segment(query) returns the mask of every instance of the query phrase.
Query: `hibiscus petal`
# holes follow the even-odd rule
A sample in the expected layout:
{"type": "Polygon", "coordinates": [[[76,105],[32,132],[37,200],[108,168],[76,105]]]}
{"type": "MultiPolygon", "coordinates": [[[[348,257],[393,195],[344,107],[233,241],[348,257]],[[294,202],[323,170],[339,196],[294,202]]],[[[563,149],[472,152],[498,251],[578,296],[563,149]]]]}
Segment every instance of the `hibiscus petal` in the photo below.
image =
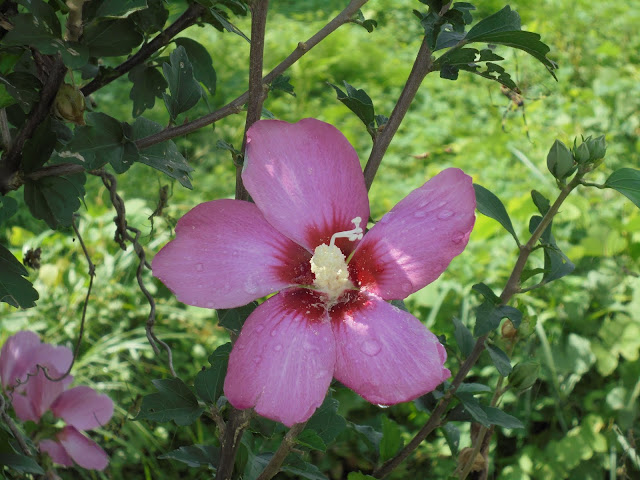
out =
{"type": "Polygon", "coordinates": [[[29,421],[38,422],[40,418],[40,414],[36,413],[33,404],[27,396],[20,393],[14,392],[11,398],[11,404],[15,412],[17,417],[22,421],[29,421]]]}
{"type": "Polygon", "coordinates": [[[391,305],[378,297],[364,293],[353,293],[348,301],[334,306],[330,312],[336,344],[336,359],[335,378],[370,402],[376,404],[389,405],[411,400],[433,390],[450,376],[450,371],[443,366],[446,359],[446,351],[435,336],[414,316],[391,305]]]}
{"type": "MultiPolygon", "coordinates": [[[[369,204],[363,175],[357,154],[346,138],[333,126],[315,119],[308,118],[293,124],[275,120],[263,120],[255,123],[247,132],[247,151],[242,178],[247,189],[267,220],[280,232],[311,251],[320,244],[329,242],[333,233],[354,229],[352,219],[360,216],[365,226],[369,215],[369,204]]],[[[345,239],[335,243],[348,254],[356,244],[345,239]]]]}
{"type": "Polygon", "coordinates": [[[61,418],[68,424],[75,427],[80,430],[89,430],[105,424],[111,419],[114,411],[114,406],[112,400],[106,395],[98,393],[90,387],[84,386],[79,386],[63,392],[59,395],[50,407],[56,417],[61,418]]]}
{"type": "MultiPolygon", "coordinates": [[[[73,380],[73,376],[68,376],[59,381],[54,381],[47,379],[43,371],[40,370],[37,375],[31,376],[27,379],[25,392],[28,400],[31,403],[33,411],[37,417],[36,421],[40,419],[45,412],[49,410],[52,404],[60,394],[62,394],[73,380]]],[[[60,376],[54,369],[50,369],[49,375],[52,379],[60,376]]]]}
{"type": "Polygon", "coordinates": [[[66,467],[73,466],[73,460],[67,453],[63,446],[59,443],[51,439],[46,439],[39,442],[40,451],[48,453],[52,460],[56,463],[62,465],[66,467]]]}
{"type": "Polygon", "coordinates": [[[358,246],[348,267],[354,283],[386,299],[401,299],[419,290],[439,277],[448,266],[452,259],[464,250],[475,221],[475,195],[471,178],[458,169],[451,168],[443,171],[403,199],[368,232],[358,246]]]}
{"type": "Polygon", "coordinates": [[[236,200],[217,200],[198,205],[180,219],[176,228],[176,238],[165,246],[153,259],[153,274],[172,290],[181,302],[205,308],[231,308],[240,306],[290,285],[312,283],[313,277],[310,268],[310,256],[308,252],[275,230],[264,218],[262,214],[254,204],[236,200]]]}
{"type": "Polygon", "coordinates": [[[231,353],[224,388],[225,395],[233,406],[240,409],[255,407],[256,412],[265,417],[281,422],[287,426],[306,421],[322,403],[332,378],[335,359],[335,348],[331,328],[322,298],[316,293],[303,288],[282,292],[263,303],[249,316],[231,353]]]}
{"type": "Polygon", "coordinates": [[[104,450],[92,440],[84,436],[75,428],[71,426],[67,426],[57,434],[57,438],[71,458],[80,466],[87,469],[98,470],[103,470],[108,464],[108,457],[104,450]]]}
{"type": "Polygon", "coordinates": [[[0,352],[0,376],[2,387],[6,388],[17,383],[17,379],[24,380],[28,369],[32,365],[29,354],[33,348],[40,344],[40,339],[36,333],[29,331],[20,331],[6,340],[0,352]]]}

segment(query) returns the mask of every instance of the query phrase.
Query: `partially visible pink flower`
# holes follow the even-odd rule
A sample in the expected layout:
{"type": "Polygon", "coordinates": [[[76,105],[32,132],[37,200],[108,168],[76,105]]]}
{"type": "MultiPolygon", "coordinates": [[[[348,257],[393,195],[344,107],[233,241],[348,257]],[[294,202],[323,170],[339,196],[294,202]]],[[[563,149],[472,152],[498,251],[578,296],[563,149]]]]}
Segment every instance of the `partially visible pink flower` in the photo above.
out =
{"type": "Polygon", "coordinates": [[[108,456],[97,444],[83,435],[80,431],[89,430],[105,424],[111,419],[114,409],[112,400],[106,395],[99,394],[89,387],[81,385],[67,390],[74,377],[69,376],[57,382],[47,379],[42,369],[38,369],[37,365],[45,366],[49,377],[53,378],[61,376],[71,366],[72,352],[67,348],[41,343],[39,338],[34,332],[22,331],[9,338],[0,351],[0,373],[4,390],[10,393],[13,408],[18,418],[24,421],[39,422],[42,416],[50,409],[54,416],[65,421],[67,426],[56,434],[56,440],[48,439],[40,441],[40,448],[49,454],[56,463],[67,466],[73,465],[73,461],[84,468],[102,470],[108,465],[108,456]]]}
{"type": "Polygon", "coordinates": [[[209,308],[234,308],[277,291],[248,317],[230,355],[224,391],[231,404],[240,409],[254,407],[259,414],[290,426],[308,419],[323,400],[333,376],[372,403],[388,405],[410,400],[430,391],[450,376],[444,347],[414,316],[391,305],[388,300],[402,299],[438,278],[454,257],[464,250],[475,220],[475,196],[470,177],[457,168],[445,170],[408,195],[365,234],[363,230],[369,216],[369,203],[361,167],[355,150],[335,127],[311,118],[292,124],[280,121],[258,121],[247,132],[247,152],[242,179],[256,204],[233,200],[217,200],[198,205],[178,221],[175,239],[165,246],[153,259],[153,271],[184,303],[209,308]]]}

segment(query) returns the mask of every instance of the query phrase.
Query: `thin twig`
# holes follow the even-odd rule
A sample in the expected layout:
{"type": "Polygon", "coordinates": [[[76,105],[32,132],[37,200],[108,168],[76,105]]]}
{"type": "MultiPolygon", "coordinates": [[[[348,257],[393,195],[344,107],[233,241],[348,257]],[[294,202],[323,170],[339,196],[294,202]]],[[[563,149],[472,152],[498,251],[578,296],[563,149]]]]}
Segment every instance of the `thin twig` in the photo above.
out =
{"type": "Polygon", "coordinates": [[[231,480],[233,473],[233,469],[236,456],[239,447],[241,443],[242,434],[248,425],[253,413],[252,409],[242,410],[238,410],[232,407],[221,441],[221,445],[220,462],[217,471],[216,480],[231,480]]]}
{"type": "MultiPolygon", "coordinates": [[[[384,478],[410,455],[431,432],[437,428],[450,403],[453,399],[455,393],[484,350],[489,333],[478,338],[469,356],[462,365],[453,380],[450,387],[434,409],[428,421],[403,449],[399,451],[396,455],[384,463],[374,471],[373,476],[377,478],[384,478]]],[[[502,304],[506,304],[519,289],[519,281],[529,256],[534,249],[537,242],[545,230],[558,212],[560,207],[567,197],[580,183],[582,175],[579,171],[570,183],[563,188],[556,200],[545,215],[527,243],[520,248],[520,252],[510,276],[500,297],[502,304]]]]}
{"type": "Polygon", "coordinates": [[[0,416],[12,433],[18,444],[23,453],[28,456],[32,456],[32,453],[28,447],[21,433],[16,426],[12,419],[6,411],[6,401],[3,395],[0,393],[0,416]]]}
{"type": "Polygon", "coordinates": [[[9,126],[5,107],[0,110],[0,137],[2,141],[2,145],[4,150],[9,150],[11,146],[11,138],[9,126]]]}
{"type": "Polygon", "coordinates": [[[370,189],[383,157],[391,141],[398,129],[414,98],[425,76],[432,71],[433,67],[431,59],[431,53],[426,36],[425,36],[418,52],[413,66],[399,99],[382,131],[377,135],[370,155],[364,170],[365,183],[368,190],[370,189]]]}
{"type": "Polygon", "coordinates": [[[296,438],[304,429],[306,425],[306,421],[292,426],[286,434],[274,455],[256,480],[269,480],[275,476],[279,472],[280,468],[286,457],[294,446],[296,442],[296,438]]]}
{"type": "Polygon", "coordinates": [[[221,415],[219,409],[215,405],[211,405],[209,409],[209,413],[211,417],[214,421],[219,431],[219,437],[222,437],[224,434],[226,426],[224,420],[221,415]]]}
{"type": "MultiPolygon", "coordinates": [[[[257,0],[249,4],[252,14],[249,68],[248,100],[246,121],[241,152],[243,159],[246,148],[246,133],[251,126],[260,119],[266,92],[262,82],[264,49],[264,44],[268,6],[269,0],[257,0]]],[[[236,165],[236,179],[235,198],[241,200],[249,200],[249,194],[244,186],[241,175],[243,166],[239,161],[236,165]]]]}
{"type": "Polygon", "coordinates": [[[154,53],[166,45],[180,32],[196,23],[198,19],[206,10],[201,4],[193,2],[187,9],[177,20],[148,43],[142,46],[138,52],[124,62],[107,73],[103,73],[81,89],[82,93],[87,96],[115,80],[145,61],[154,53]]]}
{"type": "Polygon", "coordinates": [[[141,233],[138,229],[131,227],[127,224],[125,205],[123,200],[117,192],[117,182],[115,176],[103,170],[93,172],[95,175],[100,176],[105,186],[109,191],[111,201],[116,211],[116,216],[114,219],[116,226],[116,231],[114,239],[120,246],[125,251],[127,242],[133,244],[134,250],[139,260],[136,276],[139,287],[147,299],[150,309],[145,328],[147,337],[150,344],[156,355],[160,355],[160,350],[158,344],[167,352],[168,358],[168,367],[172,376],[177,377],[174,369],[172,351],[168,344],[157,337],[154,331],[156,307],[154,299],[146,287],[142,276],[145,268],[152,269],[146,258],[146,253],[139,241],[141,233]],[[134,237],[129,233],[133,231],[134,237]]]}

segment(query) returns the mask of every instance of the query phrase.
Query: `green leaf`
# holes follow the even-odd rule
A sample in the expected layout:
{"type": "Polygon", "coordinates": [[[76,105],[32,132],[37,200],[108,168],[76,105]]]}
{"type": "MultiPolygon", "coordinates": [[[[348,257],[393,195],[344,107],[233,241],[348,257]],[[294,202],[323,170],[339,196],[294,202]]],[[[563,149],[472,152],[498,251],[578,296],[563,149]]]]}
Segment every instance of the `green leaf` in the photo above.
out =
{"type": "Polygon", "coordinates": [[[24,190],[25,202],[34,217],[43,220],[53,229],[61,227],[67,227],[71,225],[73,213],[78,210],[85,193],[84,184],[87,178],[84,173],[60,176],[50,176],[35,180],[26,179],[24,190]]]}
{"type": "Polygon", "coordinates": [[[606,181],[604,186],[615,190],[629,198],[636,206],[640,208],[640,170],[629,168],[622,168],[612,173],[606,181]]]}
{"type": "Polygon", "coordinates": [[[223,390],[224,380],[226,375],[229,355],[231,351],[231,343],[226,343],[215,350],[209,358],[209,362],[213,366],[197,373],[194,383],[195,390],[199,397],[206,403],[215,405],[223,390]]]}
{"type": "Polygon", "coordinates": [[[4,223],[16,213],[18,209],[17,201],[13,198],[5,195],[6,196],[0,196],[0,224],[4,223]]]}
{"type": "MultiPolygon", "coordinates": [[[[551,232],[551,225],[542,234],[540,241],[544,248],[544,269],[545,273],[542,280],[547,283],[572,273],[575,268],[575,266],[557,246],[555,239],[551,232]]],[[[543,219],[539,216],[533,216],[530,220],[529,229],[532,234],[543,219]]]]}
{"type": "Polygon", "coordinates": [[[453,316],[454,330],[454,336],[457,344],[462,354],[465,358],[469,356],[475,344],[475,341],[469,329],[457,318],[453,316]]]}
{"type": "MultiPolygon", "coordinates": [[[[189,177],[189,173],[194,169],[187,162],[185,158],[181,155],[173,141],[169,140],[154,145],[140,151],[140,155],[138,161],[161,171],[171,177],[176,179],[185,187],[191,189],[192,187],[189,177]]],[[[163,130],[163,127],[157,123],[142,117],[138,117],[133,124],[133,135],[136,140],[155,134],[163,130]]]]}
{"type": "Polygon", "coordinates": [[[215,471],[219,463],[220,453],[220,448],[215,446],[197,444],[189,446],[184,446],[162,455],[158,456],[159,459],[175,460],[184,463],[190,467],[194,467],[207,466],[211,468],[215,471]]]}
{"type": "Polygon", "coordinates": [[[315,431],[325,444],[328,445],[346,428],[346,419],[337,413],[338,407],[338,401],[330,397],[326,397],[323,403],[309,420],[306,425],[305,430],[309,429],[315,431]]]}
{"type": "Polygon", "coordinates": [[[404,443],[402,439],[402,431],[398,424],[386,416],[381,416],[382,424],[382,438],[379,445],[380,458],[380,462],[383,462],[393,457],[399,449],[403,447],[404,443]]]}
{"type": "Polygon", "coordinates": [[[178,115],[188,110],[194,106],[202,96],[202,91],[200,86],[193,76],[193,69],[184,47],[180,46],[170,54],[170,64],[163,63],[163,71],[169,86],[170,94],[163,93],[165,104],[173,121],[178,115]]]}
{"type": "Polygon", "coordinates": [[[23,455],[15,453],[5,453],[0,453],[0,464],[11,468],[22,474],[29,473],[39,475],[44,475],[45,473],[43,469],[39,466],[33,458],[23,455]]]}
{"type": "Polygon", "coordinates": [[[479,212],[499,222],[513,237],[518,245],[520,245],[520,243],[508,214],[504,206],[498,197],[490,191],[478,184],[473,184],[476,196],[477,208],[479,212]]]}
{"type": "Polygon", "coordinates": [[[485,299],[497,305],[501,302],[500,297],[497,296],[490,287],[485,284],[481,282],[472,286],[472,290],[483,295],[485,299]]]}
{"type": "Polygon", "coordinates": [[[210,8],[208,12],[209,14],[207,19],[210,24],[220,31],[226,30],[227,31],[236,34],[240,36],[250,43],[250,39],[239,29],[228,20],[225,12],[222,11],[215,8],[210,8]]]}
{"type": "Polygon", "coordinates": [[[22,168],[23,172],[28,173],[35,171],[45,164],[50,157],[56,144],[57,138],[55,134],[51,131],[52,127],[51,117],[47,117],[36,129],[33,135],[25,144],[22,155],[22,168]]]}
{"type": "Polygon", "coordinates": [[[147,8],[146,0],[103,0],[100,4],[95,13],[95,17],[124,17],[133,12],[147,8]]]}
{"type": "Polygon", "coordinates": [[[510,6],[505,6],[503,9],[479,21],[474,27],[470,29],[466,36],[466,40],[469,42],[474,41],[478,38],[487,35],[495,34],[500,32],[517,31],[521,30],[521,23],[520,18],[517,12],[511,10],[510,6]]]}
{"type": "Polygon", "coordinates": [[[485,342],[485,346],[493,362],[501,376],[506,377],[511,373],[512,369],[511,363],[509,358],[501,349],[494,345],[489,343],[485,342]]]}
{"type": "Polygon", "coordinates": [[[531,196],[534,203],[539,212],[544,216],[550,208],[550,201],[539,192],[535,190],[531,190],[531,196]]]}
{"type": "Polygon", "coordinates": [[[503,428],[515,429],[516,428],[520,429],[525,428],[523,424],[520,420],[515,417],[508,414],[497,408],[488,406],[482,406],[485,413],[489,423],[495,425],[499,426],[503,428]]]}
{"type": "Polygon", "coordinates": [[[349,426],[355,430],[365,441],[369,446],[372,450],[379,451],[379,445],[382,438],[382,433],[376,430],[372,427],[368,425],[358,425],[353,423],[349,423],[349,426]]]}
{"type": "Polygon", "coordinates": [[[212,59],[205,47],[196,41],[189,38],[182,37],[174,40],[177,45],[184,48],[193,68],[193,75],[197,81],[201,82],[207,89],[211,95],[215,95],[217,78],[213,65],[212,59]]]}
{"type": "Polygon", "coordinates": [[[303,460],[299,455],[292,454],[287,457],[286,463],[281,467],[281,471],[288,473],[294,476],[293,478],[299,479],[303,478],[309,480],[328,480],[328,478],[319,470],[317,466],[303,460]]]}
{"type": "Polygon", "coordinates": [[[517,329],[522,319],[522,313],[517,309],[507,305],[497,306],[492,302],[486,299],[476,310],[476,323],[474,329],[474,336],[479,337],[497,328],[503,318],[509,318],[517,329]]]}
{"type": "Polygon", "coordinates": [[[239,335],[239,333],[245,321],[248,317],[258,306],[257,302],[252,302],[246,305],[232,309],[221,309],[217,310],[218,320],[219,325],[239,335]]]}
{"type": "Polygon", "coordinates": [[[147,0],[148,8],[134,12],[130,17],[141,30],[147,34],[153,34],[162,30],[169,16],[169,12],[165,6],[163,0],[147,0]]]}
{"type": "Polygon", "coordinates": [[[322,451],[326,451],[327,446],[324,442],[315,431],[311,430],[305,430],[296,438],[296,442],[308,448],[322,451]]]}
{"type": "MultiPolygon", "coordinates": [[[[38,293],[27,279],[28,273],[26,269],[4,246],[0,245],[0,302],[5,302],[17,308],[29,308],[35,306],[35,302],[39,297],[38,293]]],[[[1,215],[5,207],[0,212],[1,215]]],[[[10,197],[4,197],[5,200],[10,197]]]]}
{"type": "Polygon", "coordinates": [[[480,393],[492,392],[491,388],[486,385],[478,383],[470,382],[472,383],[463,383],[458,387],[457,392],[460,393],[473,393],[471,394],[480,393]]]}
{"type": "Polygon", "coordinates": [[[197,399],[188,387],[178,378],[165,379],[153,380],[152,382],[160,392],[148,395],[143,398],[140,410],[135,420],[140,420],[144,419],[159,422],[165,422],[173,420],[178,426],[184,426],[192,424],[202,413],[204,409],[199,407],[197,399]]]}
{"type": "Polygon", "coordinates": [[[296,96],[293,85],[291,85],[289,81],[291,76],[283,75],[279,75],[271,82],[270,87],[271,90],[277,90],[282,91],[291,95],[295,97],[296,96]]]}
{"type": "Polygon", "coordinates": [[[361,473],[362,472],[350,472],[348,475],[347,480],[375,480],[375,477],[361,473]]]}
{"type": "Polygon", "coordinates": [[[84,29],[84,33],[82,37],[82,43],[88,47],[91,56],[96,57],[106,57],[123,56],[129,54],[133,48],[138,46],[142,42],[143,38],[136,28],[135,23],[129,19],[106,19],[91,23],[84,29]]]}
{"type": "Polygon", "coordinates": [[[475,398],[472,394],[468,393],[462,393],[456,392],[455,396],[459,399],[463,406],[466,413],[467,413],[477,422],[484,426],[489,427],[490,423],[486,413],[481,404],[475,398]]]}
{"type": "Polygon", "coordinates": [[[454,424],[450,423],[446,423],[440,428],[450,449],[452,454],[454,457],[458,455],[460,442],[460,431],[454,424]]]}
{"type": "Polygon", "coordinates": [[[334,88],[337,94],[337,99],[339,100],[360,118],[368,129],[373,127],[375,121],[373,101],[364,90],[355,88],[344,81],[344,85],[346,89],[346,93],[341,90],[337,85],[327,83],[334,88]]]}
{"type": "Polygon", "coordinates": [[[0,83],[6,90],[9,95],[17,101],[23,112],[28,113],[34,104],[39,101],[40,96],[38,91],[42,86],[39,80],[34,76],[25,72],[13,72],[5,77],[0,75],[0,83]]]}
{"type": "Polygon", "coordinates": [[[133,102],[132,114],[134,118],[139,116],[146,110],[154,107],[156,97],[161,98],[167,87],[167,82],[157,68],[142,64],[135,67],[128,73],[128,79],[132,82],[132,86],[129,97],[133,102]]]}
{"type": "Polygon", "coordinates": [[[99,112],[90,112],[85,115],[87,126],[76,127],[73,138],[57,156],[71,162],[81,164],[88,170],[100,168],[109,162],[117,172],[132,164],[126,155],[125,148],[126,141],[122,124],[114,118],[99,112]]]}
{"type": "MultiPolygon", "coordinates": [[[[5,34],[2,40],[3,45],[10,46],[18,46],[27,45],[37,49],[44,54],[52,54],[57,53],[63,43],[58,30],[57,34],[51,26],[34,15],[30,14],[18,14],[12,18],[13,28],[5,34]]],[[[60,25],[58,21],[57,28],[60,31],[60,25]]]]}

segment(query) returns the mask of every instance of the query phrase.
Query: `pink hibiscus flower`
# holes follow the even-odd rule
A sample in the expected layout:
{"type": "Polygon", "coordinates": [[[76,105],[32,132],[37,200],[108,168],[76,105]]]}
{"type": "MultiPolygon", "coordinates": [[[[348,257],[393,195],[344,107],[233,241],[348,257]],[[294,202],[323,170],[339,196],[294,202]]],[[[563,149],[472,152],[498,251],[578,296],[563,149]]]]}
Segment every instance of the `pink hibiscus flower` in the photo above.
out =
{"type": "Polygon", "coordinates": [[[253,408],[260,414],[289,426],[307,420],[322,402],[333,377],[372,403],[388,405],[411,400],[432,390],[450,376],[444,348],[416,317],[391,305],[388,300],[403,299],[436,279],[465,247],[474,223],[475,198],[471,178],[458,169],[447,169],[404,198],[363,236],[363,229],[369,217],[369,203],[361,167],[355,150],[335,127],[314,119],[305,119],[295,124],[272,120],[258,121],[247,132],[247,154],[242,178],[255,203],[233,200],[217,200],[198,205],[178,221],[175,238],[153,258],[153,273],[185,303],[201,307],[223,309],[237,307],[277,291],[248,317],[232,350],[224,386],[225,396],[238,409],[253,408]]]}
{"type": "Polygon", "coordinates": [[[19,420],[39,422],[43,415],[50,409],[55,417],[63,419],[67,425],[57,433],[55,439],[44,439],[39,442],[40,450],[48,453],[55,462],[64,466],[72,466],[74,462],[84,468],[98,470],[102,470],[108,465],[108,456],[97,444],[83,435],[81,430],[89,430],[105,424],[111,419],[114,410],[113,403],[109,397],[98,393],[86,386],[79,386],[66,390],[74,378],[70,376],[59,382],[48,380],[41,369],[37,369],[37,364],[46,367],[50,378],[57,377],[66,372],[72,361],[72,353],[68,348],[41,343],[38,335],[30,331],[21,331],[9,338],[0,350],[0,378],[3,388],[10,396],[12,405],[19,420]]]}

